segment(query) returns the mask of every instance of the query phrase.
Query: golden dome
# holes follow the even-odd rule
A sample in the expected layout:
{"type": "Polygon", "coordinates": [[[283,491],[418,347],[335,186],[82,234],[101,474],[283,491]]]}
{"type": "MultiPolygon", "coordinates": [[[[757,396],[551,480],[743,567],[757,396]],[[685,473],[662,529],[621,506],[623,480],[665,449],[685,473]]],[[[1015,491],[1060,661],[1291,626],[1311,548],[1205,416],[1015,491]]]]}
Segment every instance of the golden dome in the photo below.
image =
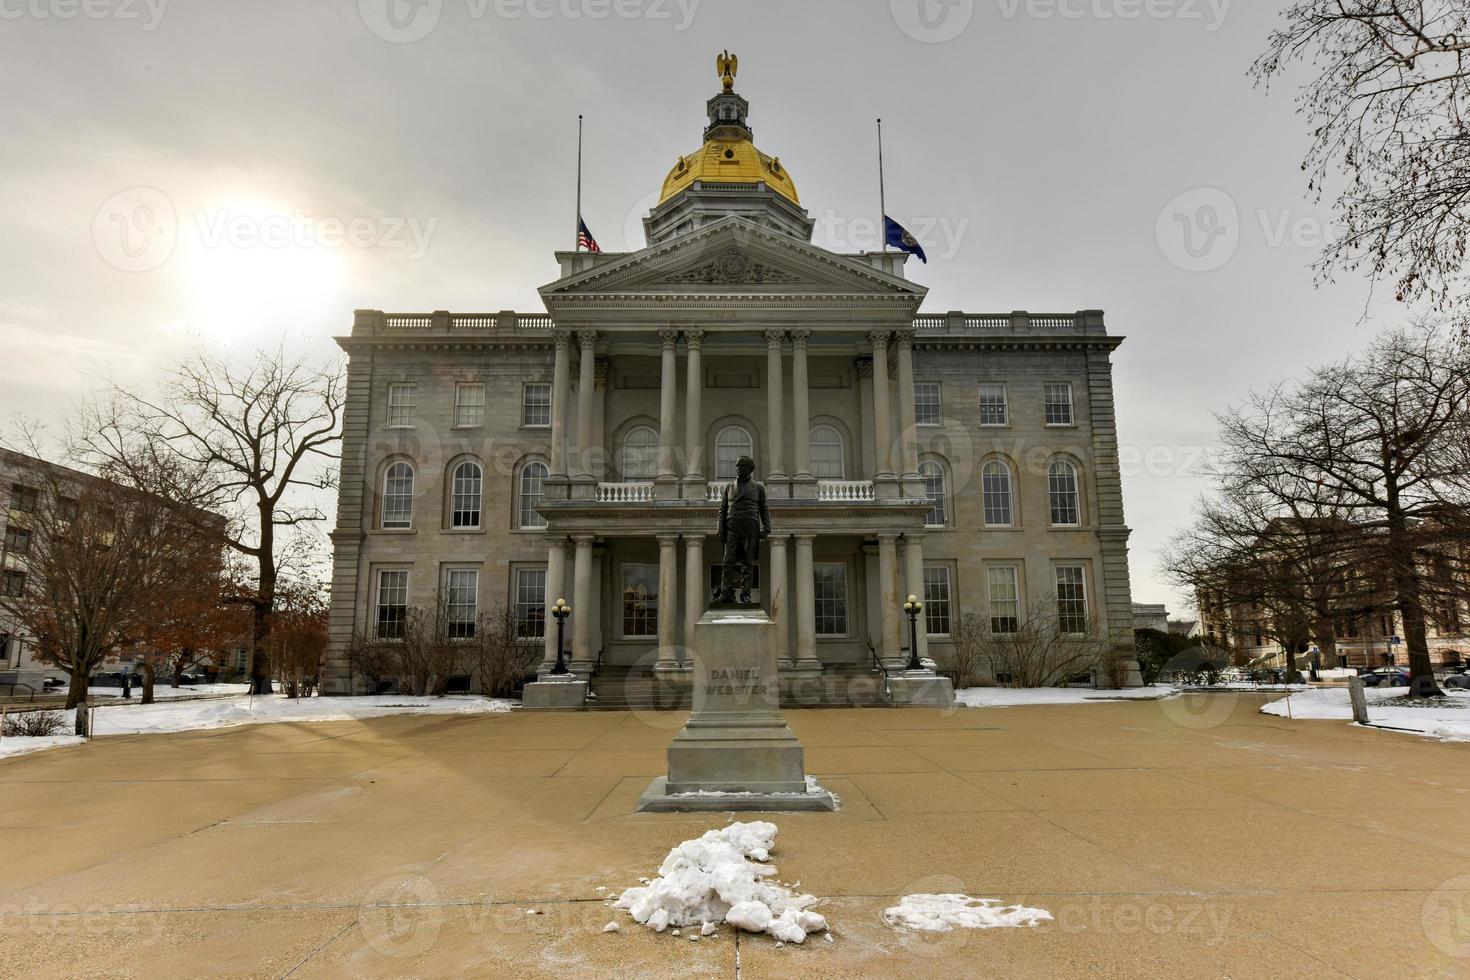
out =
{"type": "Polygon", "coordinates": [[[779,159],[760,152],[750,140],[718,137],[708,140],[700,150],[679,159],[664,182],[659,204],[664,203],[697,180],[707,183],[743,184],[765,183],[769,188],[799,207],[799,197],[791,176],[779,159]]]}

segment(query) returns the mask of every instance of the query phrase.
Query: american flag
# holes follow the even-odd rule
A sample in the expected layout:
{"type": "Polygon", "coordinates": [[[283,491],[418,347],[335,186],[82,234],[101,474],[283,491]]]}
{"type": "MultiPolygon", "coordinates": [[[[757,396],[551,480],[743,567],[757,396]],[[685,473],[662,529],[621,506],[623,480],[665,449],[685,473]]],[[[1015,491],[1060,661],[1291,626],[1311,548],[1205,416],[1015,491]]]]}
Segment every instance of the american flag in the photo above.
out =
{"type": "Polygon", "coordinates": [[[588,228],[584,220],[579,217],[578,238],[577,242],[578,248],[584,248],[591,253],[601,253],[600,247],[588,228]]]}

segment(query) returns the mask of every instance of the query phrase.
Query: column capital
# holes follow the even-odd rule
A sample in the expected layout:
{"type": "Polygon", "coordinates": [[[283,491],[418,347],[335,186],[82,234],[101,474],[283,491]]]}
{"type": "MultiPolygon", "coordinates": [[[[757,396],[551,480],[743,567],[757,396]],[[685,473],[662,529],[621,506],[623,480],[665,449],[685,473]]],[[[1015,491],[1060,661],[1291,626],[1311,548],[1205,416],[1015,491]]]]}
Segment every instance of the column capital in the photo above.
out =
{"type": "Polygon", "coordinates": [[[874,363],[872,357],[861,357],[856,359],[855,366],[857,373],[860,378],[871,379],[874,375],[874,363]]]}
{"type": "Polygon", "coordinates": [[[577,331],[577,338],[580,349],[585,352],[594,352],[599,338],[598,332],[594,330],[587,329],[577,331]]]}
{"type": "Polygon", "coordinates": [[[687,329],[683,333],[687,348],[691,351],[701,351],[705,336],[705,331],[701,329],[687,329]]]}
{"type": "Polygon", "coordinates": [[[772,533],[767,538],[768,541],[773,543],[778,542],[784,544],[794,535],[781,533],[772,533]]]}
{"type": "Polygon", "coordinates": [[[572,332],[567,330],[557,330],[553,332],[553,336],[555,347],[558,352],[569,350],[572,337],[572,332]]]}
{"type": "Polygon", "coordinates": [[[661,547],[675,547],[681,538],[680,533],[660,533],[655,536],[661,547]]]}
{"type": "Polygon", "coordinates": [[[817,534],[805,533],[797,533],[792,536],[798,545],[808,545],[813,544],[817,537],[817,534]]]}
{"type": "Polygon", "coordinates": [[[706,539],[709,535],[701,533],[685,533],[682,536],[686,543],[696,543],[703,544],[706,539]]]}
{"type": "Polygon", "coordinates": [[[663,350],[668,351],[676,350],[680,334],[678,330],[667,329],[659,331],[659,336],[662,343],[663,350]]]}
{"type": "Polygon", "coordinates": [[[896,544],[901,535],[895,532],[883,532],[876,535],[881,544],[896,544]]]}
{"type": "Polygon", "coordinates": [[[890,333],[886,331],[873,331],[868,334],[868,341],[874,352],[886,352],[890,341],[890,333]]]}
{"type": "Polygon", "coordinates": [[[807,330],[798,330],[789,332],[794,349],[805,351],[812,332],[807,330]]]}
{"type": "Polygon", "coordinates": [[[912,350],[915,337],[914,331],[910,330],[897,331],[893,335],[893,340],[899,350],[912,350]]]}
{"type": "Polygon", "coordinates": [[[769,330],[764,332],[764,337],[767,343],[768,349],[781,350],[784,346],[786,338],[786,332],[779,330],[769,330]]]}
{"type": "Polygon", "coordinates": [[[577,534],[569,536],[577,548],[591,548],[596,542],[596,534],[577,534]]]}

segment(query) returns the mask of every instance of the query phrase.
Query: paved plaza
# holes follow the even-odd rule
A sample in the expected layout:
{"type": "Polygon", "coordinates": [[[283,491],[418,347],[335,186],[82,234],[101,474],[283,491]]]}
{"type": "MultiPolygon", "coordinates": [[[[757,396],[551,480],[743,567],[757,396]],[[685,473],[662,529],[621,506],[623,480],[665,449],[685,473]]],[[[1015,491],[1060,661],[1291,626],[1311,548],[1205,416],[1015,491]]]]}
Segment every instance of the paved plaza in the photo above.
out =
{"type": "Polygon", "coordinates": [[[567,976],[790,977],[1112,977],[1470,977],[1470,748],[1325,722],[1295,722],[1258,714],[1261,696],[1226,695],[1165,701],[1003,709],[798,711],[787,714],[815,774],[844,801],[838,814],[776,815],[779,877],[823,898],[835,940],[780,947],[768,937],[738,937],[727,927],[703,941],[651,933],[606,906],[604,898],[653,875],[671,846],[729,821],[727,816],[634,814],[638,794],[665,768],[664,751],[684,714],[591,713],[389,718],[119,738],[0,762],[0,976],[227,977],[567,976]],[[918,934],[892,930],[880,916],[904,894],[948,892],[1028,904],[1056,916],[1037,929],[918,934]]]}

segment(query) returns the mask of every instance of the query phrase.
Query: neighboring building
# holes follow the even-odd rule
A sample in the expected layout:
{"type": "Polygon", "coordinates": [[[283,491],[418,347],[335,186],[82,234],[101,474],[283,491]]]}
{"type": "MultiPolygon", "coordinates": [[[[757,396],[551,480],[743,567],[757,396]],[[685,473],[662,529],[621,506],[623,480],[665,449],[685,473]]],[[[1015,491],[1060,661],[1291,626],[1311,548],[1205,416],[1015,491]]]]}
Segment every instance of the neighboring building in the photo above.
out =
{"type": "Polygon", "coordinates": [[[1165,633],[1169,632],[1169,618],[1166,605],[1133,603],[1132,608],[1135,629],[1149,629],[1165,633]]]}
{"type": "Polygon", "coordinates": [[[910,592],[927,600],[919,650],[943,663],[961,617],[974,616],[989,630],[1014,631],[1032,610],[1049,610],[1068,632],[1100,635],[1116,655],[1132,656],[1133,624],[1110,358],[1122,339],[1107,332],[1102,314],[919,313],[926,290],[904,278],[905,253],[836,253],[811,244],[812,222],[784,165],[752,144],[745,99],[729,90],[710,99],[704,146],[676,162],[645,225],[648,247],[628,254],[557,253],[561,276],[540,290],[547,313],[357,313],[350,336],[339,339],[350,360],[334,568],[328,694],[360,689],[347,653],[353,636],[394,637],[410,608],[443,602],[451,635],[464,636],[495,606],[512,609],[524,636],[553,661],[555,628],[546,630],[546,603],[565,596],[575,609],[567,630],[573,669],[648,667],[675,676],[687,662],[692,627],[706,608],[720,554],[714,531],[718,497],[741,455],[752,455],[769,492],[775,529],[756,577],[756,594],[779,625],[779,658],[787,678],[901,662],[909,631],[901,607],[910,592]]]}
{"type": "Polygon", "coordinates": [[[1204,634],[1198,619],[1190,620],[1169,620],[1167,624],[1167,633],[1187,638],[1201,638],[1204,634]]]}

